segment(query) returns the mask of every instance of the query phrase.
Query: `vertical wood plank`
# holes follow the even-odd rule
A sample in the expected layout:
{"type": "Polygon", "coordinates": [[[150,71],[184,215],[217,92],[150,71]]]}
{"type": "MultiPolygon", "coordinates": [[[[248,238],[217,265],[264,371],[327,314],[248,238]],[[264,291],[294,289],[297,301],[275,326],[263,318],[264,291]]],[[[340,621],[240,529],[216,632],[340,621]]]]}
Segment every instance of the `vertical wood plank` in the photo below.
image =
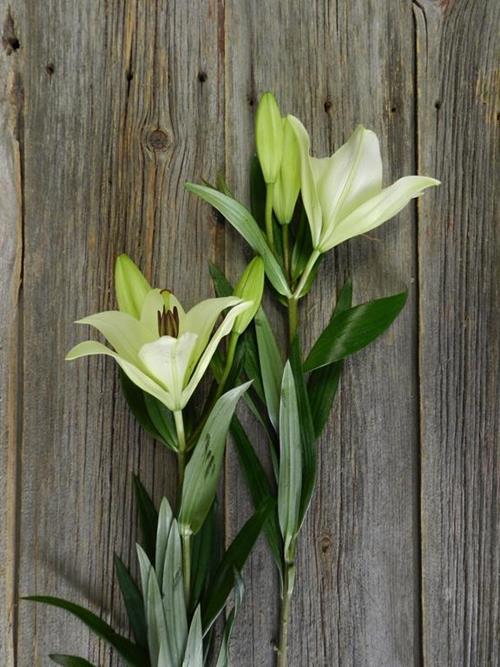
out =
{"type": "Polygon", "coordinates": [[[419,1],[415,6],[418,46],[418,113],[420,170],[443,180],[434,202],[425,198],[420,205],[419,242],[420,285],[420,384],[422,454],[423,646],[425,665],[492,665],[500,663],[500,533],[499,515],[500,461],[498,444],[499,332],[498,220],[495,216],[495,151],[498,144],[498,67],[496,42],[500,15],[500,6],[495,2],[470,3],[459,0],[452,2],[419,1]]]}
{"type": "MultiPolygon", "coordinates": [[[[290,664],[295,665],[419,665],[419,630],[417,460],[416,311],[414,282],[416,277],[414,212],[411,207],[389,225],[330,254],[322,266],[318,287],[303,307],[306,342],[310,344],[330,314],[335,290],[349,272],[353,274],[356,302],[400,290],[405,282],[410,286],[410,301],[402,317],[383,340],[348,362],[341,392],[330,427],[319,445],[318,488],[302,538],[291,624],[290,664]]],[[[276,93],[284,111],[301,116],[310,131],[317,156],[327,155],[344,141],[359,121],[375,130],[380,137],[387,182],[415,170],[414,137],[414,29],[410,3],[237,2],[226,2],[226,169],[238,196],[247,196],[245,179],[253,143],[253,111],[259,94],[269,88],[276,93]]],[[[256,551],[249,568],[251,582],[233,649],[234,663],[273,665],[271,643],[276,639],[276,589],[269,586],[273,580],[270,561],[263,550],[256,551]]],[[[229,498],[241,494],[242,481],[235,460],[229,460],[229,498]]],[[[241,256],[241,241],[228,232],[227,254],[230,271],[241,256]]],[[[228,523],[231,531],[249,511],[245,502],[229,506],[228,523]]]]}
{"type": "MultiPolygon", "coordinates": [[[[135,516],[130,475],[136,469],[157,498],[174,487],[173,460],[141,434],[130,417],[117,386],[115,367],[102,358],[65,365],[63,355],[74,342],[84,339],[89,333],[71,322],[85,314],[113,307],[112,278],[115,255],[127,250],[155,283],[174,289],[188,303],[207,295],[207,259],[216,255],[218,239],[197,216],[198,203],[183,192],[183,182],[189,178],[213,177],[222,153],[220,56],[218,50],[219,17],[218,2],[156,3],[118,0],[106,3],[28,2],[24,32],[25,140],[26,243],[24,281],[24,384],[20,592],[58,594],[89,606],[120,627],[124,623],[111,568],[115,550],[127,560],[134,560],[135,516]]],[[[75,620],[55,610],[22,602],[19,620],[19,665],[46,665],[48,651],[80,653],[99,665],[119,665],[119,660],[75,620]]]]}
{"type": "Polygon", "coordinates": [[[21,168],[22,163],[21,152],[23,91],[20,74],[22,59],[18,32],[7,3],[2,1],[0,5],[0,20],[2,27],[2,44],[0,59],[0,292],[0,408],[1,445],[0,450],[0,495],[2,499],[2,509],[0,515],[0,663],[6,667],[14,667],[16,658],[15,646],[16,636],[16,580],[18,551],[17,536],[19,441],[18,417],[22,399],[20,395],[18,382],[22,353],[19,346],[22,322],[20,311],[20,296],[22,273],[23,238],[21,168]]]}

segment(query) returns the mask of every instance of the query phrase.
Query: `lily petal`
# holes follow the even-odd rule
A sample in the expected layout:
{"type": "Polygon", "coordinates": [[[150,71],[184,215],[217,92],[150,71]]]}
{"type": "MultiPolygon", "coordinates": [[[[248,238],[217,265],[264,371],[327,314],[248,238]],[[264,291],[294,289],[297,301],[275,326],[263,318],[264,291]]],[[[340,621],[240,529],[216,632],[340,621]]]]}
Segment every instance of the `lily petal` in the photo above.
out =
{"type": "Polygon", "coordinates": [[[148,282],[134,262],[124,253],[117,258],[115,265],[115,289],[119,310],[128,313],[138,320],[140,315],[142,304],[144,299],[151,288],[148,282]]]}
{"type": "Polygon", "coordinates": [[[153,338],[157,338],[159,334],[158,325],[158,313],[162,313],[165,304],[161,289],[153,289],[149,291],[144,300],[140,316],[141,324],[149,331],[153,338]]]}
{"type": "Polygon", "coordinates": [[[400,179],[390,186],[384,189],[377,195],[373,197],[357,208],[338,223],[331,232],[322,242],[320,251],[325,252],[330,249],[348,239],[365,233],[377,227],[395,215],[408,204],[411,199],[420,195],[426,188],[436,186],[441,183],[437,180],[432,178],[420,176],[409,176],[400,179]]]}
{"type": "Polygon", "coordinates": [[[116,351],[120,357],[140,367],[141,365],[138,355],[138,351],[143,345],[152,341],[155,337],[137,320],[132,316],[127,313],[118,311],[106,311],[89,316],[77,321],[77,323],[91,325],[101,332],[116,351]]]}
{"type": "Polygon", "coordinates": [[[316,182],[311,164],[310,151],[310,138],[303,124],[296,117],[289,115],[287,119],[295,133],[300,153],[301,175],[301,191],[303,204],[306,212],[310,227],[313,247],[315,250],[318,246],[320,241],[322,229],[322,214],[316,182]]]}
{"type": "Polygon", "coordinates": [[[214,354],[221,339],[231,332],[235,320],[240,313],[251,307],[253,302],[249,301],[244,301],[235,306],[228,312],[223,321],[206,347],[190,380],[183,392],[183,402],[185,406],[195,389],[201,380],[214,354]]]}
{"type": "Polygon", "coordinates": [[[114,358],[127,375],[132,382],[142,389],[156,398],[170,409],[172,409],[173,401],[169,392],[165,390],[157,383],[138,368],[101,343],[96,341],[86,341],[77,345],[68,352],[66,356],[66,360],[72,360],[86,356],[90,356],[102,354],[114,358]]]}
{"type": "Polygon", "coordinates": [[[188,371],[193,353],[197,343],[198,336],[194,333],[187,332],[177,338],[164,335],[157,340],[143,346],[139,353],[140,359],[151,375],[159,381],[172,397],[173,403],[172,410],[179,410],[184,407],[182,394],[184,385],[187,381],[188,371]]]}
{"type": "Polygon", "coordinates": [[[360,124],[347,142],[330,157],[319,160],[311,158],[316,179],[320,204],[323,215],[323,235],[328,234],[337,221],[342,219],[367,200],[379,193],[382,187],[382,164],[378,139],[374,132],[367,130],[360,124]],[[320,170],[318,163],[322,163],[320,170]]]}
{"type": "Polygon", "coordinates": [[[227,308],[234,306],[242,302],[240,298],[232,296],[230,297],[221,297],[204,300],[197,304],[187,312],[186,316],[180,324],[179,331],[180,335],[188,331],[197,334],[198,338],[191,362],[191,369],[196,364],[207,344],[215,324],[222,311],[227,308]]]}

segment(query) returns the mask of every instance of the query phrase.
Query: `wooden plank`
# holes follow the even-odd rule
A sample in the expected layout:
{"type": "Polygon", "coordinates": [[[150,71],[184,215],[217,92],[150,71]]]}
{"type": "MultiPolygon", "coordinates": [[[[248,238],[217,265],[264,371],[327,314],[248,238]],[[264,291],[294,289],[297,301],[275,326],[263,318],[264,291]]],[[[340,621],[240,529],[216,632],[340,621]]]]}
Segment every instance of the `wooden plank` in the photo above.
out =
{"type": "MultiPolygon", "coordinates": [[[[140,433],[128,413],[117,386],[115,367],[101,359],[64,364],[64,352],[88,332],[71,324],[77,317],[113,306],[112,272],[115,255],[128,250],[156,283],[175,289],[188,303],[207,295],[207,259],[215,256],[218,239],[196,215],[199,204],[182,190],[186,178],[213,177],[222,156],[218,2],[178,3],[111,2],[80,3],[52,1],[26,3],[26,19],[20,39],[25,58],[24,85],[26,91],[24,172],[26,201],[26,234],[24,284],[24,382],[21,553],[19,581],[20,593],[52,593],[86,604],[121,626],[124,614],[116,611],[118,594],[111,578],[113,551],[132,559],[135,539],[131,473],[136,469],[157,498],[173,488],[172,459],[140,433]]],[[[19,621],[19,665],[46,665],[48,651],[74,652],[88,657],[97,665],[120,663],[77,622],[58,611],[22,602],[19,621]]]]}
{"type": "MultiPolygon", "coordinates": [[[[397,291],[410,282],[410,300],[403,316],[383,340],[349,362],[334,417],[319,447],[319,487],[303,535],[298,566],[298,579],[291,623],[290,665],[419,665],[419,602],[417,536],[417,454],[418,448],[416,362],[415,241],[414,212],[411,207],[395,221],[365,238],[357,239],[328,256],[323,265],[317,290],[305,305],[307,343],[311,342],[330,314],[334,290],[349,272],[353,274],[356,302],[397,291]]],[[[341,144],[359,121],[372,128],[380,135],[387,182],[415,170],[413,17],[410,3],[242,2],[227,2],[226,7],[226,170],[238,196],[247,196],[244,180],[252,147],[253,112],[258,94],[270,88],[276,93],[284,110],[300,116],[310,130],[317,155],[325,155],[341,144]]],[[[273,665],[272,643],[276,636],[276,587],[271,589],[272,569],[264,550],[257,550],[250,565],[251,582],[233,646],[233,664],[273,665]]],[[[228,531],[233,532],[250,510],[240,498],[243,484],[234,459],[228,462],[229,499],[238,494],[238,503],[228,503],[228,531]]],[[[242,257],[241,241],[228,232],[227,267],[234,271],[236,257],[242,257]]]]}
{"type": "Polygon", "coordinates": [[[494,665],[500,663],[500,529],[498,510],[500,479],[500,461],[498,443],[499,347],[498,314],[498,220],[495,216],[495,150],[498,143],[498,80],[496,43],[500,6],[495,2],[470,3],[459,0],[452,2],[419,2],[415,5],[418,45],[418,95],[419,167],[422,173],[431,173],[443,181],[434,201],[425,198],[420,206],[419,242],[420,289],[420,348],[422,468],[423,651],[426,665],[494,665]]]}
{"type": "Polygon", "coordinates": [[[15,608],[17,557],[18,467],[19,463],[18,450],[19,432],[18,428],[19,394],[19,369],[23,359],[18,347],[22,325],[19,304],[22,275],[22,233],[21,148],[19,140],[21,134],[23,93],[19,73],[22,59],[16,30],[7,3],[2,1],[0,5],[0,19],[2,23],[2,56],[0,60],[0,282],[0,341],[0,425],[1,430],[0,465],[0,495],[2,499],[2,510],[0,514],[0,663],[8,667],[15,667],[16,617],[15,608]]]}

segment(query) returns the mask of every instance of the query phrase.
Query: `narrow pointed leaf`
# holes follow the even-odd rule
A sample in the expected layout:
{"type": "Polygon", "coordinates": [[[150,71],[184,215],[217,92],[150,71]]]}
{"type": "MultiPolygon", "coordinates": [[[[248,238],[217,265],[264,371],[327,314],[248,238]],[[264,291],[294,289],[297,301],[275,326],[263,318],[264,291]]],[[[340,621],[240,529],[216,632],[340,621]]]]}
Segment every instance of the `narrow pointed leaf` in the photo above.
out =
{"type": "Polygon", "coordinates": [[[94,665],[84,658],[75,656],[59,654],[50,654],[49,656],[51,660],[55,663],[63,666],[64,667],[95,667],[94,665]]]}
{"type": "Polygon", "coordinates": [[[149,559],[154,561],[155,555],[156,536],[158,521],[158,514],[150,497],[137,476],[134,476],[134,487],[139,517],[139,522],[142,534],[143,542],[143,547],[149,559]]]}
{"type": "Polygon", "coordinates": [[[187,640],[184,658],[182,663],[182,667],[203,667],[203,641],[200,606],[198,606],[195,611],[191,624],[187,640]]]}
{"type": "Polygon", "coordinates": [[[57,597],[36,595],[23,598],[23,599],[47,604],[67,611],[78,618],[98,636],[110,644],[124,660],[127,665],[134,667],[143,667],[148,664],[148,660],[147,653],[141,648],[134,644],[129,640],[115,632],[106,622],[88,610],[76,604],[57,597]]]}
{"type": "Polygon", "coordinates": [[[300,428],[300,435],[302,458],[302,476],[299,518],[299,526],[301,525],[309,505],[316,479],[316,459],[315,442],[316,438],[307,389],[305,382],[301,358],[299,338],[297,333],[292,344],[290,362],[294,379],[300,428]]]}
{"type": "Polygon", "coordinates": [[[390,326],[402,309],[407,299],[407,291],[392,296],[374,300],[344,311],[335,317],[319,337],[313,347],[304,365],[305,371],[310,371],[340,360],[360,350],[378,337],[390,326]]]}
{"type": "Polygon", "coordinates": [[[258,157],[254,155],[251,160],[250,171],[250,191],[251,211],[254,218],[263,230],[265,227],[265,212],[266,186],[258,157]]]}
{"type": "Polygon", "coordinates": [[[130,625],[136,641],[138,645],[147,650],[147,631],[143,600],[140,590],[127,568],[119,557],[115,554],[115,570],[127,613],[130,625]]]}
{"type": "Polygon", "coordinates": [[[244,593],[244,586],[243,581],[239,575],[235,572],[235,578],[236,582],[234,588],[234,606],[227,618],[225,625],[220,649],[216,665],[216,667],[229,667],[229,644],[234,624],[235,619],[241,605],[244,593]]]}
{"type": "Polygon", "coordinates": [[[190,192],[198,196],[218,210],[241,235],[258,255],[263,259],[268,279],[279,294],[287,297],[291,295],[290,289],[281,267],[267,244],[266,238],[250,212],[237,201],[213,189],[187,182],[186,189],[190,192]]]}
{"type": "Polygon", "coordinates": [[[280,441],[280,452],[278,490],[278,513],[280,526],[284,541],[284,550],[285,558],[289,563],[294,561],[294,542],[299,526],[300,509],[302,489],[302,451],[300,427],[297,397],[293,373],[289,361],[284,368],[280,405],[279,429],[280,441]]]}
{"type": "Polygon", "coordinates": [[[188,625],[184,592],[182,565],[182,552],[181,541],[176,519],[173,519],[166,549],[161,591],[162,595],[164,617],[168,633],[169,645],[175,666],[180,664],[185,647],[188,633],[188,625]]]}
{"type": "Polygon", "coordinates": [[[147,393],[143,392],[145,405],[149,417],[155,429],[158,433],[162,441],[173,450],[177,452],[178,446],[173,416],[170,410],[155,397],[147,393]]]}
{"type": "Polygon", "coordinates": [[[215,545],[217,528],[216,521],[216,501],[210,509],[208,516],[199,532],[193,537],[192,544],[191,596],[194,606],[198,603],[207,586],[212,574],[216,551],[215,545]]]}
{"type": "Polygon", "coordinates": [[[123,394],[132,413],[139,423],[154,439],[158,440],[162,439],[159,433],[155,427],[149,415],[145,401],[145,392],[132,382],[123,370],[119,367],[119,374],[120,382],[123,394]]]}
{"type": "MultiPolygon", "coordinates": [[[[265,471],[253,447],[238,418],[234,415],[231,426],[231,432],[237,451],[239,459],[253,503],[255,509],[259,508],[270,498],[274,498],[274,493],[270,485],[265,471]]],[[[267,516],[264,525],[264,530],[269,546],[277,567],[281,576],[282,566],[282,541],[276,507],[267,516]]]]}
{"type": "Polygon", "coordinates": [[[261,375],[267,407],[270,420],[276,430],[278,426],[281,385],[283,373],[283,362],[279,348],[266,316],[262,308],[256,314],[255,321],[256,333],[261,375]]]}
{"type": "Polygon", "coordinates": [[[264,524],[274,507],[274,499],[268,498],[264,503],[244,525],[235,538],[224,555],[216,571],[212,581],[207,601],[203,607],[203,623],[206,633],[224,607],[227,599],[235,583],[235,572],[240,573],[260,533],[264,524]]]}
{"type": "MultiPolygon", "coordinates": [[[[327,422],[339,384],[341,375],[343,368],[344,361],[338,361],[315,370],[310,374],[307,387],[312,417],[316,438],[319,438],[327,422]]],[[[349,309],[352,305],[352,285],[349,280],[341,290],[334,309],[331,320],[342,311],[349,309]]]]}
{"type": "Polygon", "coordinates": [[[196,445],[191,459],[186,468],[179,517],[181,533],[189,535],[198,532],[204,522],[214,500],[225,448],[227,434],[238,400],[251,384],[248,382],[227,392],[218,400],[209,416],[196,445]]]}

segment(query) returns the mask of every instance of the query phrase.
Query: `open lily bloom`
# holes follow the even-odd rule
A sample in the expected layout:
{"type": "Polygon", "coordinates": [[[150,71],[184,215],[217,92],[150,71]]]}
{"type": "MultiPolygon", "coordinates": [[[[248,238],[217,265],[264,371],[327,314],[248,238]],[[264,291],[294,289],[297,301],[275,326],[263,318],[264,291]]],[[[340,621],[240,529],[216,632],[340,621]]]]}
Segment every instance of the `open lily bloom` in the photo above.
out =
{"type": "Polygon", "coordinates": [[[184,408],[203,376],[222,338],[231,332],[235,320],[240,313],[250,307],[252,303],[235,297],[213,298],[200,302],[186,313],[172,293],[152,288],[144,298],[139,320],[127,312],[109,311],[100,313],[81,319],[78,323],[92,325],[104,335],[114,350],[96,341],[88,341],[78,344],[67,354],[66,359],[71,360],[90,355],[103,354],[113,357],[130,379],[140,388],[155,397],[174,412],[184,408]],[[230,308],[213,336],[212,332],[218,318],[224,310],[230,308]]]}
{"type": "Polygon", "coordinates": [[[296,117],[288,116],[298,141],[301,158],[301,190],[303,202],[310,226],[313,246],[317,252],[323,253],[346,240],[374,229],[398,213],[413,198],[418,196],[428,187],[439,185],[439,180],[422,176],[408,176],[400,179],[390,186],[382,189],[382,164],[378,139],[374,132],[358,126],[348,141],[330,157],[319,159],[310,156],[310,139],[304,126],[296,117]]]}

